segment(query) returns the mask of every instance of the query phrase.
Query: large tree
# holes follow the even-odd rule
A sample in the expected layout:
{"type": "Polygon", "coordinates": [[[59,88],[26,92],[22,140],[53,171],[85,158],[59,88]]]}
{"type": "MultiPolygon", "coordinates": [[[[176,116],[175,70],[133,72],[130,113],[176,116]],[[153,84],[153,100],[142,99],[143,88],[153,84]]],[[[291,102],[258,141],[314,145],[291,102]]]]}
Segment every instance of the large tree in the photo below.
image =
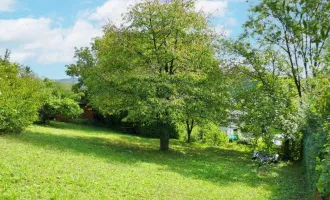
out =
{"type": "MultiPolygon", "coordinates": [[[[275,50],[271,48],[263,49],[258,49],[253,47],[248,42],[240,41],[233,42],[225,41],[223,47],[226,47],[227,54],[225,60],[228,67],[228,75],[232,76],[231,80],[234,87],[232,89],[233,105],[233,109],[241,111],[237,117],[239,125],[240,123],[246,131],[253,133],[256,139],[261,138],[265,141],[270,151],[274,134],[279,133],[283,134],[285,142],[284,155],[287,159],[294,158],[290,151],[290,147],[289,143],[293,143],[299,140],[301,136],[298,129],[302,119],[299,99],[295,89],[294,81],[286,76],[286,67],[285,58],[275,50]]],[[[291,149],[295,146],[300,145],[291,145],[291,149]]]]}
{"type": "Polygon", "coordinates": [[[263,0],[250,10],[251,14],[249,19],[244,25],[246,32],[244,37],[255,39],[260,48],[266,47],[270,47],[278,50],[278,55],[283,55],[285,59],[286,71],[286,75],[294,81],[297,93],[301,98],[304,92],[313,88],[308,79],[318,75],[326,67],[322,61],[322,57],[326,52],[326,45],[329,41],[330,27],[330,2],[327,0],[263,0]]]}
{"type": "MultiPolygon", "coordinates": [[[[127,120],[134,122],[138,121],[144,123],[157,123],[160,131],[160,150],[169,150],[169,128],[171,124],[184,118],[188,126],[188,133],[194,125],[195,118],[199,116],[199,105],[212,113],[217,113],[219,105],[215,103],[205,106],[204,99],[210,102],[221,101],[221,74],[215,54],[216,43],[214,39],[216,35],[209,27],[205,14],[194,11],[194,1],[173,0],[169,1],[152,0],[154,1],[144,1],[133,6],[125,17],[125,23],[119,27],[108,25],[105,29],[105,35],[101,38],[96,39],[90,55],[95,55],[94,59],[86,59],[94,56],[85,56],[84,61],[92,60],[97,61],[95,65],[91,62],[92,67],[87,67],[89,63],[83,62],[84,68],[83,75],[83,83],[87,86],[91,104],[105,114],[113,113],[128,112],[127,120]]],[[[75,69],[76,65],[72,65],[70,69],[75,69]]],[[[202,117],[208,118],[208,114],[202,117]]]]}

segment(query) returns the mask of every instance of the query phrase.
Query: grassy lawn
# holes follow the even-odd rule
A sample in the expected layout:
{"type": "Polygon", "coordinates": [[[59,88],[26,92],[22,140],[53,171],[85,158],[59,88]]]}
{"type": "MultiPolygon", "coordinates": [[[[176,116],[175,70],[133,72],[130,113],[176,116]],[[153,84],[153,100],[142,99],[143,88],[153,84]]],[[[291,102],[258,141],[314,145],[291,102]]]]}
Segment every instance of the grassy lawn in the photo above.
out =
{"type": "Polygon", "coordinates": [[[297,164],[284,164],[263,166],[258,171],[255,163],[250,158],[252,153],[226,148],[214,148],[189,145],[173,140],[171,142],[171,151],[167,152],[158,151],[159,140],[148,139],[130,136],[95,128],[59,123],[52,123],[50,127],[32,126],[21,135],[0,135],[0,199],[216,199],[235,200],[239,199],[248,200],[281,199],[285,200],[296,199],[305,199],[304,180],[301,166],[297,164]]]}

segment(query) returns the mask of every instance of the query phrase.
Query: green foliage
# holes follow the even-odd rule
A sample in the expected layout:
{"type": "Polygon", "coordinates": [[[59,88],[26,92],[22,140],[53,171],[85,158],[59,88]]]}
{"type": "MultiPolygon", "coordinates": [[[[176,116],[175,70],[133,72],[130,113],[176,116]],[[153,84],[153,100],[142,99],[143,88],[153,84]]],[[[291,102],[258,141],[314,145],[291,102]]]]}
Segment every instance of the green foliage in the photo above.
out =
{"type": "Polygon", "coordinates": [[[243,138],[241,139],[240,137],[237,141],[237,144],[247,145],[251,145],[251,141],[249,139],[243,138]]]}
{"type": "Polygon", "coordinates": [[[96,57],[95,52],[86,47],[85,48],[81,47],[83,48],[75,48],[75,54],[74,58],[78,61],[74,64],[68,65],[66,65],[67,70],[66,71],[67,75],[73,77],[77,77],[78,79],[78,83],[73,86],[72,89],[75,93],[79,93],[82,95],[80,100],[88,102],[88,90],[84,82],[88,75],[88,70],[89,70],[96,65],[97,61],[96,57]]]}
{"type": "Polygon", "coordinates": [[[22,135],[0,135],[0,199],[77,199],[137,199],[209,199],[226,200],[230,199],[261,200],[305,199],[303,170],[300,165],[282,163],[272,166],[263,166],[258,170],[251,158],[251,152],[239,151],[229,148],[208,147],[183,143],[172,139],[172,150],[166,153],[157,151],[159,144],[158,140],[125,135],[103,129],[62,123],[51,122],[50,126],[31,126],[22,135]]]}
{"type": "Polygon", "coordinates": [[[306,170],[307,179],[307,183],[308,189],[310,194],[312,194],[315,188],[318,181],[319,172],[315,171],[317,163],[317,159],[320,155],[319,153],[321,152],[327,140],[327,133],[324,128],[324,124],[323,123],[322,118],[316,116],[310,115],[308,121],[304,130],[304,155],[303,159],[306,170]]]}
{"type": "MultiPolygon", "coordinates": [[[[283,67],[285,63],[275,50],[269,49],[264,50],[251,47],[249,43],[238,41],[234,42],[224,41],[224,46],[229,56],[223,60],[228,60],[240,58],[242,63],[230,65],[228,74],[229,80],[233,86],[231,90],[232,103],[231,107],[232,113],[231,120],[245,131],[253,134],[252,147],[257,148],[259,139],[262,139],[266,151],[273,152],[273,139],[276,134],[283,134],[286,140],[292,140],[291,144],[299,144],[301,137],[299,130],[304,119],[304,113],[300,106],[300,101],[294,90],[294,83],[289,79],[282,77],[283,72],[283,67]]],[[[287,152],[285,156],[288,160],[294,158],[293,152],[287,152]]],[[[294,147],[287,147],[285,149],[294,149],[294,147]]]]}
{"type": "Polygon", "coordinates": [[[325,0],[302,0],[298,1],[294,0],[279,1],[273,0],[263,0],[251,9],[251,14],[249,20],[245,23],[246,36],[250,38],[257,39],[260,46],[274,48],[279,50],[278,56],[284,56],[286,63],[284,70],[287,72],[284,75],[293,80],[296,88],[297,94],[302,97],[303,92],[307,92],[314,87],[310,87],[309,78],[315,77],[327,67],[321,59],[327,51],[327,43],[329,42],[330,26],[330,19],[329,15],[330,11],[329,1],[325,0]]]}
{"type": "Polygon", "coordinates": [[[0,58],[0,106],[0,133],[7,133],[12,132],[16,133],[20,132],[38,118],[38,110],[41,105],[43,94],[41,81],[31,72],[22,67],[15,63],[10,63],[8,59],[10,54],[6,55],[4,59],[0,58]]]}
{"type": "Polygon", "coordinates": [[[126,17],[132,25],[126,28],[107,27],[104,37],[94,41],[99,61],[95,69],[91,70],[85,82],[93,96],[91,102],[105,113],[120,111],[124,109],[128,109],[128,117],[129,121],[143,120],[148,123],[156,120],[167,121],[172,121],[174,117],[180,116],[185,105],[185,98],[191,98],[190,92],[197,91],[203,94],[207,92],[198,86],[204,84],[208,77],[208,72],[213,72],[217,64],[214,58],[214,51],[211,45],[212,39],[204,34],[209,31],[205,18],[201,14],[191,11],[193,4],[189,3],[180,4],[178,0],[163,4],[159,0],[152,3],[143,2],[133,7],[126,17]],[[188,34],[185,29],[195,29],[193,33],[188,34]],[[167,17],[163,17],[161,10],[166,11],[167,17]]]}
{"type": "Polygon", "coordinates": [[[316,186],[318,190],[324,197],[329,197],[329,169],[328,146],[329,140],[326,138],[329,137],[330,96],[329,93],[329,72],[325,71],[314,78],[310,81],[314,86],[314,90],[310,94],[308,99],[310,104],[308,118],[304,132],[304,161],[307,171],[308,185],[311,192],[312,192],[316,186]]]}
{"type": "MultiPolygon", "coordinates": [[[[160,137],[160,133],[159,128],[157,125],[158,124],[147,124],[139,126],[139,134],[143,137],[154,138],[158,138],[160,137]]],[[[170,128],[170,138],[173,139],[178,139],[179,137],[179,133],[175,126],[176,125],[171,125],[170,128]]]]}
{"type": "Polygon", "coordinates": [[[126,124],[121,121],[127,116],[127,113],[125,112],[118,114],[113,114],[103,115],[100,113],[95,109],[93,110],[94,114],[94,119],[95,125],[99,126],[100,125],[105,126],[109,128],[118,128],[122,125],[126,126],[124,125],[126,124]]]}
{"type": "MultiPolygon", "coordinates": [[[[247,45],[247,48],[241,48],[245,45],[241,43],[234,45],[237,54],[244,55],[247,61],[243,64],[255,63],[259,50],[267,50],[276,51],[276,64],[266,66],[263,62],[262,67],[253,68],[256,73],[259,77],[270,77],[265,75],[265,71],[269,74],[275,74],[278,79],[284,80],[291,86],[281,92],[275,90],[268,95],[272,97],[277,94],[286,94],[277,96],[276,101],[288,106],[280,107],[270,119],[275,121],[276,126],[274,128],[282,131],[287,135],[285,145],[290,143],[287,139],[294,138],[294,140],[290,139],[295,145],[292,150],[302,152],[298,149],[300,145],[301,134],[302,130],[304,134],[304,159],[307,171],[308,182],[310,193],[313,192],[316,183],[320,176],[315,170],[316,164],[316,157],[318,157],[326,141],[327,131],[324,130],[330,115],[329,74],[329,67],[330,15],[330,5],[328,0],[314,0],[316,1],[304,0],[299,1],[293,0],[280,1],[272,0],[262,0],[251,9],[251,14],[249,19],[245,24],[245,33],[241,38],[240,42],[245,39],[257,41],[258,49],[251,49],[252,43],[247,45]],[[300,98],[298,99],[292,94],[297,94],[300,98]],[[293,93],[292,85],[294,85],[295,92],[293,93]]],[[[317,167],[318,170],[323,171],[325,175],[320,178],[320,189],[324,195],[325,190],[322,187],[329,188],[328,183],[322,180],[327,178],[329,179],[325,168],[321,167],[317,167]]],[[[266,79],[262,80],[264,86],[266,79]]],[[[259,112],[260,108],[254,107],[259,112]]],[[[290,149],[286,147],[284,151],[290,149]]]]}
{"type": "Polygon", "coordinates": [[[320,128],[314,130],[318,131],[313,134],[308,136],[306,146],[308,147],[307,152],[306,163],[309,164],[307,174],[309,179],[308,180],[309,185],[312,189],[316,186],[320,194],[326,199],[330,198],[330,136],[328,128],[328,121],[320,128]]]}
{"type": "Polygon", "coordinates": [[[99,110],[105,115],[116,114],[128,111],[126,121],[150,124],[159,123],[172,124],[178,121],[193,120],[197,121],[202,118],[215,118],[225,113],[224,105],[227,101],[222,76],[216,56],[217,43],[216,39],[217,35],[210,29],[206,16],[194,9],[195,1],[170,0],[165,3],[159,0],[153,1],[143,1],[134,5],[124,17],[125,23],[119,27],[109,25],[105,27],[104,36],[95,40],[91,49],[86,48],[77,50],[76,55],[78,60],[76,64],[68,66],[68,74],[81,77],[82,84],[87,87],[88,96],[92,106],[99,110]]]}
{"type": "Polygon", "coordinates": [[[228,137],[227,133],[223,132],[218,125],[217,125],[213,123],[209,123],[202,125],[200,128],[200,134],[202,142],[206,143],[213,146],[219,146],[228,143],[228,137]]]}
{"type": "Polygon", "coordinates": [[[323,150],[319,153],[321,154],[320,157],[318,157],[317,161],[316,170],[319,174],[317,183],[316,185],[321,195],[329,199],[330,197],[330,135],[328,135],[328,141],[324,146],[323,150]]]}
{"type": "Polygon", "coordinates": [[[50,119],[52,119],[59,115],[62,117],[70,119],[71,118],[75,118],[79,116],[83,111],[80,107],[77,101],[80,100],[80,94],[75,94],[69,90],[65,88],[60,84],[54,81],[51,81],[47,79],[44,80],[45,92],[45,99],[44,104],[40,110],[40,117],[41,122],[45,123],[50,119]]]}

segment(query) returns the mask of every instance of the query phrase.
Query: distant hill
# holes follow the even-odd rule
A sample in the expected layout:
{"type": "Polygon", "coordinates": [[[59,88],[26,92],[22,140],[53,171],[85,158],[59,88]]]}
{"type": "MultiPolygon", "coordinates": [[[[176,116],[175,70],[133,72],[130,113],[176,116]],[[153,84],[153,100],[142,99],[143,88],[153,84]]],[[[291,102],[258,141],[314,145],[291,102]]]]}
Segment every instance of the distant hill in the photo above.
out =
{"type": "Polygon", "coordinates": [[[78,83],[78,79],[76,78],[69,78],[65,79],[58,79],[54,81],[61,83],[74,84],[78,83]]]}

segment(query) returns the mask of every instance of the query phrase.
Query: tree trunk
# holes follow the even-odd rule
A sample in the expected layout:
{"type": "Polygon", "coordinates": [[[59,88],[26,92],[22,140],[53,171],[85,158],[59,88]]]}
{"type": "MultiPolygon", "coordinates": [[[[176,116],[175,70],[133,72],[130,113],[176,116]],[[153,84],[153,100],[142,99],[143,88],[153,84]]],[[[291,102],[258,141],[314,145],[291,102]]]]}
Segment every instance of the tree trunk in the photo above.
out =
{"type": "Polygon", "coordinates": [[[191,141],[191,131],[189,129],[187,133],[188,135],[187,142],[190,143],[191,141]]]}
{"type": "Polygon", "coordinates": [[[187,142],[190,143],[191,141],[190,137],[191,139],[191,132],[189,131],[187,132],[188,136],[187,142]]]}
{"type": "Polygon", "coordinates": [[[300,142],[300,150],[299,154],[300,152],[300,156],[299,160],[303,160],[304,156],[304,140],[305,138],[304,135],[300,142]]]}
{"type": "Polygon", "coordinates": [[[170,140],[169,125],[166,123],[160,123],[159,127],[160,135],[160,150],[163,151],[168,151],[169,149],[169,138],[170,140]]]}
{"type": "Polygon", "coordinates": [[[46,124],[47,122],[47,118],[46,113],[44,108],[43,107],[40,111],[39,109],[39,117],[41,121],[42,124],[46,124]]]}
{"type": "Polygon", "coordinates": [[[187,130],[187,143],[190,143],[191,141],[191,134],[194,127],[194,120],[191,120],[191,124],[190,125],[189,120],[186,120],[186,124],[187,128],[186,126],[187,130]]]}
{"type": "Polygon", "coordinates": [[[290,144],[290,140],[289,138],[285,138],[284,145],[283,149],[284,147],[283,156],[283,160],[287,161],[291,159],[290,144]]]}

